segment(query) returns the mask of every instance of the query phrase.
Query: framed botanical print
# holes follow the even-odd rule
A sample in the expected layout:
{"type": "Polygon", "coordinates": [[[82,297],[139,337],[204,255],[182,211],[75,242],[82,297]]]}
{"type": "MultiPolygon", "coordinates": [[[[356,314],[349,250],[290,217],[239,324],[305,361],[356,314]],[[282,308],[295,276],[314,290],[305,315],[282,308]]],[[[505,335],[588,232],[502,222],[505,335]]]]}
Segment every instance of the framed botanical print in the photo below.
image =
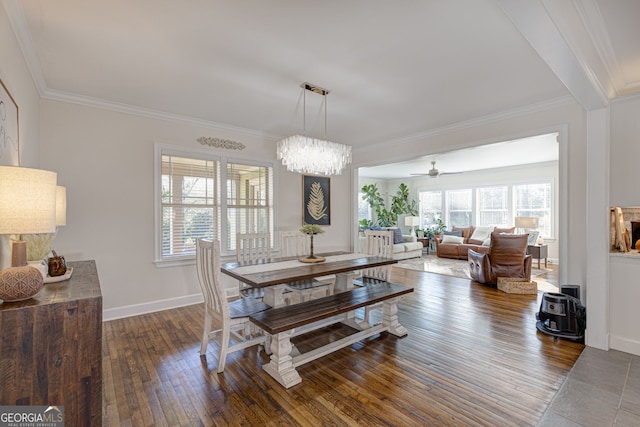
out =
{"type": "Polygon", "coordinates": [[[331,213],[330,204],[330,178],[317,176],[303,175],[303,223],[307,224],[330,225],[330,217],[331,213]]]}
{"type": "Polygon", "coordinates": [[[18,106],[2,80],[0,80],[0,165],[9,166],[20,166],[19,151],[19,129],[18,106]]]}

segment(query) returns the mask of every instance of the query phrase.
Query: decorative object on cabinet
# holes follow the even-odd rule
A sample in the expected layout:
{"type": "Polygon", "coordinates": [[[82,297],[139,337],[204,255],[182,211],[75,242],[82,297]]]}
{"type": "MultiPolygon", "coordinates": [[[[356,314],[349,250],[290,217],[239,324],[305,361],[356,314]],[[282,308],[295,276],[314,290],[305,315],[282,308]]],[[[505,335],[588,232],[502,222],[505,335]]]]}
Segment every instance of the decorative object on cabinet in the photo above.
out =
{"type": "Polygon", "coordinates": [[[25,266],[21,267],[14,267],[6,269],[0,272],[0,299],[6,303],[11,302],[22,301],[31,298],[41,290],[43,285],[43,277],[39,270],[30,266],[25,266]]]}

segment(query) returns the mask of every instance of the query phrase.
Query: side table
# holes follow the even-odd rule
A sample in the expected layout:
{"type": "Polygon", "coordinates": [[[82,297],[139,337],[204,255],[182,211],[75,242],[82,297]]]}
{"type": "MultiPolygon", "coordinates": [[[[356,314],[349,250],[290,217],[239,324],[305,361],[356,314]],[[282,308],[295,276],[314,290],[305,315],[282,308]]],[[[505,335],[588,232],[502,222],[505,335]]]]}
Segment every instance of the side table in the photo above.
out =
{"type": "Polygon", "coordinates": [[[417,241],[422,243],[423,245],[423,251],[424,251],[426,247],[426,253],[428,256],[429,252],[430,244],[430,239],[428,238],[417,238],[417,241]]]}
{"type": "Polygon", "coordinates": [[[538,260],[538,269],[540,269],[540,263],[542,258],[544,258],[544,262],[545,268],[547,268],[548,248],[549,247],[545,244],[541,245],[528,245],[527,250],[527,254],[538,260]]]}

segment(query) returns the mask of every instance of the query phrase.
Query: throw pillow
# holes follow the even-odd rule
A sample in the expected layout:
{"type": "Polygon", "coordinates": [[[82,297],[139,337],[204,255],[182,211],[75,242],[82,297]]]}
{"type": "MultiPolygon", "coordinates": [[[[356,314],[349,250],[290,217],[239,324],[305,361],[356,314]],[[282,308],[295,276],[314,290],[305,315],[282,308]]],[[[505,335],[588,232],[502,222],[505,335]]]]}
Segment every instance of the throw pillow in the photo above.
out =
{"type": "Polygon", "coordinates": [[[461,230],[458,230],[454,231],[445,231],[444,230],[443,235],[447,235],[463,237],[463,231],[461,230]]]}
{"type": "Polygon", "coordinates": [[[495,227],[492,226],[479,226],[475,228],[473,233],[469,239],[470,244],[482,245],[485,240],[490,237],[491,233],[495,227]]]}
{"type": "Polygon", "coordinates": [[[497,233],[502,234],[514,234],[515,230],[515,227],[505,228],[499,228],[497,227],[493,230],[497,233]]]}
{"type": "Polygon", "coordinates": [[[464,238],[461,236],[449,235],[445,234],[442,239],[442,243],[452,243],[461,244],[464,242],[464,238]]]}
{"type": "Polygon", "coordinates": [[[462,231],[462,237],[467,240],[468,240],[473,232],[474,228],[473,226],[464,227],[454,226],[453,225],[452,230],[453,231],[462,231]]]}
{"type": "Polygon", "coordinates": [[[401,230],[398,228],[393,228],[392,230],[394,233],[394,244],[404,243],[402,242],[404,242],[401,230]]]}

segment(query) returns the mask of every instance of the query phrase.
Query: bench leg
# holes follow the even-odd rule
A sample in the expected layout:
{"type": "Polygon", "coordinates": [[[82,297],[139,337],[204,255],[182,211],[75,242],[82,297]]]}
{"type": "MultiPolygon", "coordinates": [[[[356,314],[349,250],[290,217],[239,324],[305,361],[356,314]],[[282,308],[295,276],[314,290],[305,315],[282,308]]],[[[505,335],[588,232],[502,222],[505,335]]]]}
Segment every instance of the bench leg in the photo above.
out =
{"type": "Polygon", "coordinates": [[[397,313],[398,310],[397,307],[398,298],[394,298],[389,300],[384,301],[382,307],[383,312],[382,315],[382,324],[388,332],[394,335],[401,337],[406,336],[408,332],[407,332],[406,328],[401,325],[398,320],[397,313]]]}
{"type": "Polygon", "coordinates": [[[292,346],[290,339],[295,330],[293,329],[272,336],[271,343],[271,359],[268,364],[263,366],[263,369],[284,387],[288,388],[303,381],[293,365],[292,355],[291,357],[292,346]]]}

